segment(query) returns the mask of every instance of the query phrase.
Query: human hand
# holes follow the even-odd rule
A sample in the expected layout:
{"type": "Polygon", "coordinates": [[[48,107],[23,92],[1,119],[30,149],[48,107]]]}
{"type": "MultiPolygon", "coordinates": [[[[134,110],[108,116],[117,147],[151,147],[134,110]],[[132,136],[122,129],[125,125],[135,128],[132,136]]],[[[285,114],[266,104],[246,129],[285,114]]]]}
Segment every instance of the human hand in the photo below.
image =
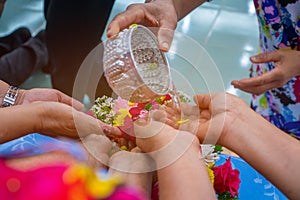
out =
{"type": "MultiPolygon", "coordinates": [[[[180,130],[178,130],[162,122],[152,120],[155,118],[151,118],[153,119],[148,122],[142,122],[142,123],[139,121],[135,122],[134,127],[136,138],[136,143],[139,148],[144,152],[147,153],[157,151],[167,146],[168,145],[172,146],[178,144],[176,143],[180,141],[185,141],[190,144],[195,143],[198,148],[199,146],[199,142],[197,139],[195,140],[193,135],[187,132],[180,130]]],[[[157,112],[163,112],[161,111],[157,111],[156,113],[157,115],[157,112]]]]}
{"type": "Polygon", "coordinates": [[[63,103],[67,105],[72,106],[77,110],[80,110],[84,108],[83,104],[78,101],[59,91],[55,89],[45,88],[34,88],[36,89],[24,90],[20,90],[16,103],[17,105],[28,104],[38,101],[50,101],[63,103]]]}
{"type": "Polygon", "coordinates": [[[99,169],[99,167],[105,168],[108,164],[109,158],[112,148],[112,143],[106,136],[102,135],[90,134],[82,139],[82,144],[87,153],[88,157],[87,163],[92,167],[96,169],[99,169]]]}
{"type": "Polygon", "coordinates": [[[295,76],[300,75],[300,52],[293,50],[286,51],[282,50],[276,50],[278,51],[269,52],[257,55],[250,58],[253,63],[261,63],[274,62],[275,68],[269,72],[266,73],[259,76],[237,80],[232,81],[231,83],[234,87],[250,93],[258,95],[263,93],[273,88],[281,87],[285,84],[295,76]]]}
{"type": "Polygon", "coordinates": [[[38,102],[31,105],[35,107],[35,108],[38,114],[37,118],[39,121],[36,126],[35,131],[46,135],[53,136],[63,136],[73,138],[84,137],[90,134],[102,134],[105,132],[120,134],[120,130],[118,128],[109,126],[100,121],[101,120],[96,119],[65,104],[56,102],[38,102]]]}
{"type": "Polygon", "coordinates": [[[152,1],[148,3],[138,4],[133,4],[127,7],[126,11],[123,12],[114,17],[112,21],[109,25],[107,31],[107,37],[110,38],[118,34],[122,30],[128,27],[132,24],[140,24],[149,27],[159,27],[158,33],[158,37],[159,47],[162,51],[168,51],[170,47],[173,37],[173,31],[176,29],[178,17],[172,0],[166,0],[164,1],[152,1]]]}
{"type": "Polygon", "coordinates": [[[237,129],[244,127],[238,127],[238,124],[236,123],[237,119],[246,121],[251,119],[250,114],[252,111],[246,103],[241,99],[233,95],[226,93],[217,93],[215,94],[195,95],[194,100],[197,106],[185,104],[185,116],[190,120],[186,123],[180,125],[179,129],[191,132],[197,135],[197,136],[202,143],[217,144],[223,145],[219,143],[224,138],[230,133],[233,129],[233,125],[237,125],[234,128],[237,129]]]}

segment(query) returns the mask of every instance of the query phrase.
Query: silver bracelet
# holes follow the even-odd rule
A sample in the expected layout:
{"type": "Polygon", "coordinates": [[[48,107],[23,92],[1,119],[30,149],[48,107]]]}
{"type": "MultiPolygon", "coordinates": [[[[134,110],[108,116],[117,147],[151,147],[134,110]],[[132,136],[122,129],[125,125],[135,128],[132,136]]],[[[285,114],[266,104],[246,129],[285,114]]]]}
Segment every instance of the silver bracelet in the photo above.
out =
{"type": "Polygon", "coordinates": [[[16,100],[19,90],[19,88],[13,86],[9,86],[9,88],[3,100],[1,107],[6,107],[13,106],[15,104],[16,100]]]}

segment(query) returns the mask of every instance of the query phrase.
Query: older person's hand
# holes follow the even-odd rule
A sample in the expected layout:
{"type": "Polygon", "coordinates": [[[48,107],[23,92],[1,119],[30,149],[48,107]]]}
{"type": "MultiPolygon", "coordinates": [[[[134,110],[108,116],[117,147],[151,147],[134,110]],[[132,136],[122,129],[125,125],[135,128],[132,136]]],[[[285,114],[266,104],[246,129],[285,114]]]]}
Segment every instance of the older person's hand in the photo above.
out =
{"type": "Polygon", "coordinates": [[[39,119],[39,124],[38,122],[35,131],[46,135],[55,136],[63,136],[73,138],[84,137],[90,134],[104,134],[104,132],[109,132],[111,133],[116,132],[120,132],[117,127],[112,127],[103,123],[99,120],[92,117],[82,112],[76,110],[70,106],[62,103],[54,102],[36,102],[37,115],[39,119]]]}
{"type": "Polygon", "coordinates": [[[164,51],[168,51],[172,41],[173,37],[173,32],[176,28],[178,19],[174,4],[172,0],[166,0],[162,1],[158,0],[156,1],[152,1],[148,3],[136,4],[131,5],[123,12],[114,17],[113,21],[109,25],[107,30],[107,34],[108,38],[110,38],[116,35],[123,29],[128,28],[132,24],[140,24],[149,27],[159,27],[158,36],[159,45],[160,49],[164,51]]]}
{"type": "Polygon", "coordinates": [[[21,105],[28,104],[39,101],[47,101],[58,102],[71,106],[73,106],[76,110],[80,110],[84,108],[83,104],[78,101],[59,91],[55,89],[45,88],[34,88],[36,89],[24,90],[20,90],[16,103],[17,105],[21,105]]]}

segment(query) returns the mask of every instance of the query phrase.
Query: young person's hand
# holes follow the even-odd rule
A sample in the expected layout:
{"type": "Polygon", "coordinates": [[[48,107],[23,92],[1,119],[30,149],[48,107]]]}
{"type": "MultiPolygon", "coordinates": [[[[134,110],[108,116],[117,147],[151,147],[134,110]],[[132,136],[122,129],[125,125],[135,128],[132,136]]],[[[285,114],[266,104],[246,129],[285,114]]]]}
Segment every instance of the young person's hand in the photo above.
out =
{"type": "Polygon", "coordinates": [[[258,95],[263,93],[271,89],[276,88],[282,87],[284,85],[295,76],[300,75],[300,52],[295,50],[291,50],[287,51],[283,50],[278,50],[276,51],[264,53],[254,56],[250,58],[252,62],[257,64],[262,63],[274,62],[275,68],[272,70],[259,76],[237,80],[232,81],[232,85],[236,88],[243,90],[243,91],[258,95]]]}
{"type": "Polygon", "coordinates": [[[245,121],[251,120],[252,112],[254,113],[245,102],[241,99],[233,95],[226,93],[217,93],[215,94],[195,95],[194,100],[197,105],[195,106],[188,104],[184,104],[182,109],[185,115],[185,118],[189,120],[187,123],[180,125],[179,129],[187,131],[196,134],[199,139],[202,143],[216,144],[219,140],[225,137],[233,128],[234,123],[237,119],[245,121]]]}

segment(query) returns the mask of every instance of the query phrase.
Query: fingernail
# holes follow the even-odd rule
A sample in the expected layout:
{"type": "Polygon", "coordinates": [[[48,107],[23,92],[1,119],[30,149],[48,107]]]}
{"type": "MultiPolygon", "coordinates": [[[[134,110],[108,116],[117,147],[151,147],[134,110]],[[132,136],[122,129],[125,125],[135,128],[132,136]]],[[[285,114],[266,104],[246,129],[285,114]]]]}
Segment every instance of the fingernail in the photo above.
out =
{"type": "Polygon", "coordinates": [[[250,60],[257,61],[258,57],[257,59],[257,56],[251,56],[250,58],[252,59],[250,60]]]}
{"type": "Polygon", "coordinates": [[[169,44],[167,42],[163,42],[162,45],[162,49],[160,50],[164,51],[168,51],[169,49],[169,44]]]}
{"type": "Polygon", "coordinates": [[[135,123],[139,126],[145,126],[149,124],[149,119],[139,118],[141,119],[136,120],[135,123]]]}
{"type": "Polygon", "coordinates": [[[103,133],[106,134],[111,134],[111,132],[110,128],[106,127],[103,127],[103,133]]]}

